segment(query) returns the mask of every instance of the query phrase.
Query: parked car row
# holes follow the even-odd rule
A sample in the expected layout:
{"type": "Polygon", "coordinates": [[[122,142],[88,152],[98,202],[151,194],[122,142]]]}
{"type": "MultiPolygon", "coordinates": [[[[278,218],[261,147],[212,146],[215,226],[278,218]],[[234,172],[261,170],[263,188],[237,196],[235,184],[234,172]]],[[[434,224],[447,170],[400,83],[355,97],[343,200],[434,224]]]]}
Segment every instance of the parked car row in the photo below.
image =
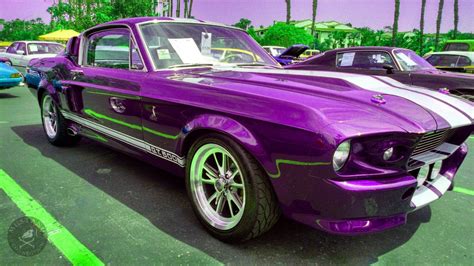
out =
{"type": "MultiPolygon", "coordinates": [[[[197,218],[212,235],[225,241],[244,241],[268,231],[282,214],[301,223],[336,234],[356,234],[380,231],[406,223],[408,213],[418,210],[443,196],[453,185],[456,173],[467,154],[466,140],[473,131],[474,111],[472,103],[449,94],[472,94],[467,75],[439,71],[410,50],[384,47],[351,48],[329,51],[284,68],[273,58],[283,55],[283,50],[272,56],[242,30],[220,24],[191,19],[157,18],[146,17],[125,19],[96,26],[69,40],[65,52],[55,57],[33,60],[28,70],[37,85],[29,85],[40,106],[43,128],[48,142],[58,146],[74,145],[83,137],[89,137],[181,176],[185,176],[188,194],[197,218]]],[[[267,47],[268,52],[279,48],[267,47]]]]}
{"type": "Polygon", "coordinates": [[[64,46],[61,44],[52,42],[36,41],[18,41],[12,43],[6,50],[5,52],[0,52],[0,56],[8,59],[6,63],[13,66],[18,67],[25,68],[32,58],[42,58],[53,57],[60,53],[64,50],[64,46]]]}

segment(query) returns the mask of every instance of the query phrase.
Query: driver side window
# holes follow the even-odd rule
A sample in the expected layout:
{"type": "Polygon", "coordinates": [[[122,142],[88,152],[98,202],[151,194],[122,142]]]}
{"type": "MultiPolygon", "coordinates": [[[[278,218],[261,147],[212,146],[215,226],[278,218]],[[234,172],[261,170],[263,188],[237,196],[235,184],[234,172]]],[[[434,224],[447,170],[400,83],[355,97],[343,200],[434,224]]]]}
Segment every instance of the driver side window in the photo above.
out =
{"type": "Polygon", "coordinates": [[[120,69],[129,69],[130,65],[130,32],[126,29],[112,29],[95,33],[88,38],[88,41],[86,55],[86,65],[96,67],[120,69]]]}

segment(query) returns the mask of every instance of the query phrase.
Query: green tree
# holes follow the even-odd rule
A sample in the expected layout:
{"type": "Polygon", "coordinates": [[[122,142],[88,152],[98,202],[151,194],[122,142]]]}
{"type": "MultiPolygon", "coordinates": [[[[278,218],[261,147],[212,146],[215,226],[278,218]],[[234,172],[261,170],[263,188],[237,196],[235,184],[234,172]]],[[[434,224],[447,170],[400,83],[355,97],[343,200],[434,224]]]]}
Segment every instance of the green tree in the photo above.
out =
{"type": "Polygon", "coordinates": [[[313,0],[312,3],[312,18],[311,31],[311,35],[315,36],[314,35],[314,30],[316,17],[318,2],[318,0],[313,0]]]}
{"type": "Polygon", "coordinates": [[[398,25],[400,9],[400,0],[395,0],[395,4],[394,19],[392,33],[392,46],[396,47],[396,38],[398,31],[398,25]]]}
{"type": "Polygon", "coordinates": [[[281,22],[273,25],[268,28],[261,42],[264,45],[276,45],[281,46],[288,47],[295,44],[300,44],[311,45],[314,41],[314,37],[303,28],[298,28],[291,24],[281,23],[281,22]]]}
{"type": "Polygon", "coordinates": [[[419,50],[418,50],[420,54],[422,53],[423,49],[423,44],[424,26],[424,20],[425,14],[426,0],[422,0],[421,7],[420,24],[420,31],[419,46],[419,50]]]}
{"type": "Polygon", "coordinates": [[[29,40],[37,40],[39,36],[44,34],[50,31],[50,26],[44,23],[39,17],[35,19],[26,21],[17,19],[10,21],[6,21],[2,20],[0,22],[3,26],[3,30],[0,33],[0,40],[6,41],[29,40]]]}
{"type": "Polygon", "coordinates": [[[286,23],[289,24],[291,20],[291,0],[285,0],[286,4],[286,23]]]}
{"type": "Polygon", "coordinates": [[[458,0],[454,0],[454,39],[458,38],[457,37],[458,30],[459,16],[459,7],[458,0]]]}
{"type": "Polygon", "coordinates": [[[251,22],[250,20],[245,18],[241,18],[237,23],[233,24],[233,26],[246,30],[248,30],[251,26],[251,22]]]}
{"type": "Polygon", "coordinates": [[[442,20],[442,16],[444,4],[444,0],[439,0],[438,12],[437,16],[436,25],[436,29],[435,46],[435,51],[439,50],[438,49],[440,33],[440,29],[442,20]]]}

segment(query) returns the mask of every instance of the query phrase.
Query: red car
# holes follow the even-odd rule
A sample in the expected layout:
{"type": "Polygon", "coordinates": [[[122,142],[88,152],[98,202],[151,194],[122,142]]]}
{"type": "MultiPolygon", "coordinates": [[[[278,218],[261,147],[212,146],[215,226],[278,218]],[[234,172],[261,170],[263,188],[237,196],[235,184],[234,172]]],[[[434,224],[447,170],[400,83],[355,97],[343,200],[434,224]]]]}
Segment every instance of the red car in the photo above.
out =
{"type": "MultiPolygon", "coordinates": [[[[288,69],[311,70],[321,70],[353,73],[383,76],[387,76],[406,85],[412,85],[445,91],[463,97],[472,101],[474,100],[474,75],[459,73],[448,72],[436,69],[424,59],[411,50],[391,47],[351,47],[327,51],[319,55],[302,62],[285,67],[288,69]]],[[[399,87],[404,85],[398,84],[399,87]]]]}

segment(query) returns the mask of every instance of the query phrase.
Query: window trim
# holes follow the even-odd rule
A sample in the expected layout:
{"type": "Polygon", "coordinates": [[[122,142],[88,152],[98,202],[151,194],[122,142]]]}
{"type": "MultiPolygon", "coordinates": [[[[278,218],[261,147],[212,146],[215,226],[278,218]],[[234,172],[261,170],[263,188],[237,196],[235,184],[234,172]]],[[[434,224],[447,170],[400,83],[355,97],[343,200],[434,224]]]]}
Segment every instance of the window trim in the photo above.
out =
{"type": "MultiPolygon", "coordinates": [[[[91,66],[84,64],[86,60],[85,59],[87,56],[87,49],[89,42],[89,37],[94,34],[115,29],[126,29],[130,34],[130,40],[133,40],[135,44],[137,43],[136,39],[132,30],[128,25],[124,24],[116,24],[112,25],[109,25],[101,27],[95,27],[90,29],[83,34],[80,40],[79,54],[78,59],[78,65],[82,68],[103,69],[112,70],[110,69],[138,72],[148,72],[148,70],[142,55],[140,49],[137,44],[137,50],[141,61],[144,67],[140,70],[130,68],[131,62],[129,58],[129,69],[124,69],[103,67],[91,66]]],[[[130,58],[131,53],[129,53],[130,58]]]]}

